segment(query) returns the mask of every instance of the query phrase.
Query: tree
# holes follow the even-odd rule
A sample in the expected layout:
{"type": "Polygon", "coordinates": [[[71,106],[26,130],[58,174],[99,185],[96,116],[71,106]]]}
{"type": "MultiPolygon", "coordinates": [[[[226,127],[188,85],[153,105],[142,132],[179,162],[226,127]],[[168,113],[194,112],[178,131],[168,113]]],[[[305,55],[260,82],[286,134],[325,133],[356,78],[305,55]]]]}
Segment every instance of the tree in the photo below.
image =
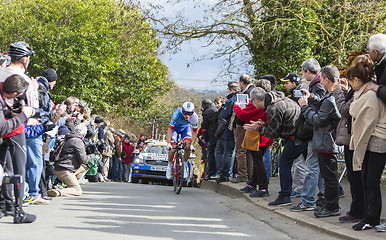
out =
{"type": "Polygon", "coordinates": [[[149,24],[140,13],[138,9],[124,1],[106,0],[11,0],[0,3],[0,9],[2,13],[0,17],[0,48],[5,49],[13,42],[23,40],[30,44],[35,52],[29,68],[30,76],[38,76],[46,67],[57,69],[59,80],[52,93],[54,100],[58,102],[63,100],[68,96],[76,96],[93,105],[94,109],[107,111],[116,110],[128,114],[132,114],[138,109],[145,109],[152,105],[156,97],[164,94],[172,87],[172,83],[166,80],[167,69],[157,57],[157,49],[160,44],[149,24]]]}
{"type": "MultiPolygon", "coordinates": [[[[218,43],[217,50],[211,57],[228,55],[231,62],[239,54],[243,58],[248,60],[255,67],[255,75],[274,74],[278,76],[284,76],[291,71],[298,71],[301,64],[307,58],[314,57],[318,59],[322,65],[334,64],[340,67],[347,59],[352,49],[361,49],[363,44],[367,41],[369,35],[386,30],[386,5],[384,1],[368,0],[341,0],[337,1],[327,0],[255,0],[218,0],[212,6],[208,8],[207,15],[202,18],[188,22],[183,13],[178,13],[176,20],[171,21],[165,18],[159,18],[154,14],[147,14],[158,31],[169,39],[170,46],[176,47],[184,41],[196,38],[206,39],[208,45],[218,43]]],[[[230,73],[234,69],[231,64],[230,73]]],[[[199,5],[203,2],[196,0],[199,5]]]]}

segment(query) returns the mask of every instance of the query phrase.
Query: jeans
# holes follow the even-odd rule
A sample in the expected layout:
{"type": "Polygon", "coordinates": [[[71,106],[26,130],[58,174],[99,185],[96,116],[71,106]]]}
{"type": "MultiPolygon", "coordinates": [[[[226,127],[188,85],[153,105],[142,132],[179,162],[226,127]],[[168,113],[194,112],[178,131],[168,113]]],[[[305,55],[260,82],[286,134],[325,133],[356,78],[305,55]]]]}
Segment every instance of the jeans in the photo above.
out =
{"type": "Polygon", "coordinates": [[[279,169],[280,185],[281,189],[279,192],[279,197],[285,197],[290,196],[292,189],[292,177],[291,170],[293,162],[297,157],[305,151],[307,147],[307,143],[304,143],[299,145],[295,145],[294,141],[292,139],[288,139],[286,143],[285,144],[282,154],[280,156],[278,161],[279,169]]]}
{"type": "Polygon", "coordinates": [[[115,181],[119,181],[121,179],[122,169],[122,163],[118,158],[116,154],[114,154],[112,158],[112,175],[111,179],[115,181]]]}
{"type": "Polygon", "coordinates": [[[223,138],[222,139],[218,139],[216,144],[215,153],[215,159],[217,172],[220,173],[220,166],[223,160],[224,155],[225,141],[223,138]]]}
{"type": "Polygon", "coordinates": [[[43,169],[43,156],[42,149],[43,145],[42,136],[34,138],[26,139],[27,152],[26,175],[26,181],[25,192],[27,192],[31,195],[35,196],[39,194],[40,190],[39,185],[41,176],[43,169]]]}
{"type": "Polygon", "coordinates": [[[222,160],[222,161],[220,164],[220,170],[219,168],[220,175],[229,178],[230,176],[231,169],[233,166],[232,162],[233,158],[233,154],[235,146],[235,145],[234,141],[230,140],[226,141],[225,140],[224,149],[224,154],[222,160]]]}
{"type": "Polygon", "coordinates": [[[306,175],[303,186],[303,191],[302,189],[301,196],[302,200],[301,201],[304,206],[309,207],[315,207],[316,200],[315,197],[316,189],[318,185],[319,178],[320,172],[318,158],[318,153],[312,151],[313,145],[312,146],[312,141],[308,141],[308,148],[306,160],[305,164],[306,168],[306,175]]]}
{"type": "Polygon", "coordinates": [[[295,159],[292,166],[291,173],[293,177],[293,183],[292,190],[295,192],[301,193],[303,188],[305,177],[306,175],[305,158],[304,154],[301,154],[295,159]]]}
{"type": "Polygon", "coordinates": [[[132,165],[132,163],[128,164],[124,163],[122,165],[123,170],[122,171],[122,181],[127,182],[131,182],[132,165]]]}
{"type": "Polygon", "coordinates": [[[215,154],[216,144],[208,143],[207,144],[207,152],[208,154],[205,165],[205,176],[209,177],[216,174],[217,171],[216,166],[216,161],[215,154]]]}
{"type": "Polygon", "coordinates": [[[271,151],[270,147],[267,147],[265,153],[263,157],[263,160],[267,176],[267,180],[269,184],[271,169],[271,151]]]}
{"type": "Polygon", "coordinates": [[[318,155],[320,171],[321,175],[324,180],[325,186],[324,197],[325,195],[325,208],[330,211],[333,211],[339,209],[339,196],[338,192],[339,188],[336,154],[323,153],[319,152],[318,155]]]}

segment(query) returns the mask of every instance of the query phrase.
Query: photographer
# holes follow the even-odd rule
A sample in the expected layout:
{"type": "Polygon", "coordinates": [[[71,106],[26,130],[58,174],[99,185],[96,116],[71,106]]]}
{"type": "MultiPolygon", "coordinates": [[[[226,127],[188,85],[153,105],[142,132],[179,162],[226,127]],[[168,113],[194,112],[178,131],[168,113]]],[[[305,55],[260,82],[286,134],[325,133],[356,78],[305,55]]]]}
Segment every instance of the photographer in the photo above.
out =
{"type": "Polygon", "coordinates": [[[83,177],[87,171],[89,165],[94,161],[95,155],[86,153],[84,138],[87,132],[87,127],[83,124],[78,124],[73,132],[66,134],[65,139],[65,143],[61,152],[59,156],[59,160],[54,163],[56,177],[63,182],[67,187],[63,189],[54,189],[47,191],[47,194],[52,197],[65,196],[78,196],[82,195],[82,190],[79,184],[79,182],[83,177]]]}
{"type": "MultiPolygon", "coordinates": [[[[14,223],[30,223],[36,221],[36,217],[37,216],[25,213],[22,209],[22,203],[24,191],[25,168],[26,160],[26,154],[24,149],[26,145],[25,141],[24,128],[23,122],[27,122],[27,118],[35,114],[34,108],[22,106],[20,114],[12,112],[13,108],[6,104],[6,100],[13,99],[23,94],[28,87],[28,84],[22,76],[14,74],[9,77],[2,83],[0,83],[1,96],[0,101],[0,106],[2,111],[0,111],[0,136],[3,137],[3,142],[0,146],[0,162],[4,167],[6,160],[7,154],[14,157],[12,157],[12,166],[5,166],[5,169],[12,169],[13,167],[14,174],[20,175],[19,182],[14,181],[17,185],[15,188],[15,207],[14,212],[10,211],[11,206],[0,206],[2,211],[0,215],[4,212],[10,215],[14,215],[14,223]],[[5,118],[5,114],[10,115],[11,119],[5,118]]],[[[8,191],[3,191],[7,188],[4,183],[2,193],[3,197],[12,201],[12,188],[8,187],[8,191]]],[[[14,178],[13,180],[18,180],[14,178]]]]}

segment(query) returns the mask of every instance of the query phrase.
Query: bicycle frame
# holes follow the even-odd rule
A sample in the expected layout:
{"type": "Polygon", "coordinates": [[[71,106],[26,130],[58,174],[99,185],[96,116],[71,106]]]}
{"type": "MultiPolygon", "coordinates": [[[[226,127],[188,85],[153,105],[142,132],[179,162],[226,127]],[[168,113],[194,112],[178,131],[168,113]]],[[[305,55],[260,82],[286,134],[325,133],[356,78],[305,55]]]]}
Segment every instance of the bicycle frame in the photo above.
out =
{"type": "Polygon", "coordinates": [[[185,144],[184,142],[178,142],[175,148],[177,150],[174,156],[173,161],[173,165],[172,172],[173,182],[174,192],[177,194],[179,194],[182,188],[183,182],[184,182],[183,175],[184,171],[183,167],[184,167],[183,161],[184,161],[182,152],[183,148],[184,150],[185,144]]]}

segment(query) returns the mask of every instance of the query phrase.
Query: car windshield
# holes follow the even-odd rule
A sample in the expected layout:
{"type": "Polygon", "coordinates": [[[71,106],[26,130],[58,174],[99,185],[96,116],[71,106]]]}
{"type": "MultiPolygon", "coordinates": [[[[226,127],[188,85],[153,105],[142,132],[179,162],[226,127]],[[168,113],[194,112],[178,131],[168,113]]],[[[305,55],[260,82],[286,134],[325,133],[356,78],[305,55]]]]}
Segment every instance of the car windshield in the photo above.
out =
{"type": "Polygon", "coordinates": [[[145,153],[150,153],[163,154],[167,154],[168,152],[166,148],[166,146],[154,145],[152,145],[148,144],[144,149],[142,152],[145,153]]]}

